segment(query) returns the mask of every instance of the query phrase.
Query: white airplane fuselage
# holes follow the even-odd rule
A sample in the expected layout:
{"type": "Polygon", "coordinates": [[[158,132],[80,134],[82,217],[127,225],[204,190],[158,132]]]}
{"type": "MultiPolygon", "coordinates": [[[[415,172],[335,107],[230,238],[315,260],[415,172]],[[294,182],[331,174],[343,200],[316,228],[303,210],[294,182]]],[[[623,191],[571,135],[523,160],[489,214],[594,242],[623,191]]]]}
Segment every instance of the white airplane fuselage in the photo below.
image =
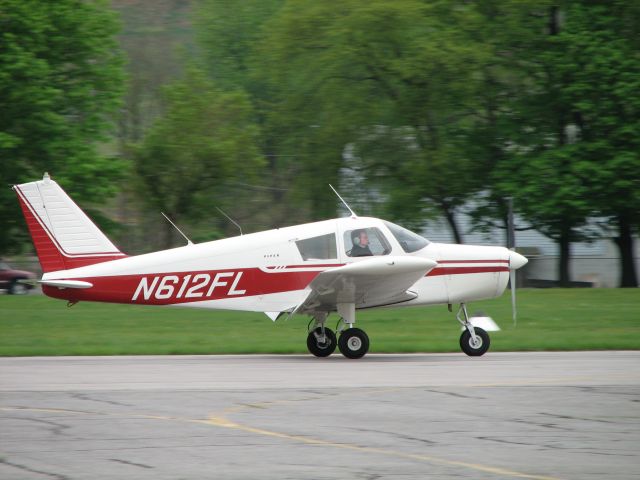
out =
{"type": "MultiPolygon", "coordinates": [[[[508,282],[511,252],[504,247],[494,247],[430,243],[414,252],[407,253],[383,221],[375,218],[359,217],[337,219],[277,229],[114,260],[76,268],[46,273],[42,281],[69,280],[88,282],[92,287],[73,289],[44,285],[43,290],[48,296],[74,301],[84,300],[135,304],[174,305],[204,308],[269,312],[283,312],[293,308],[306,297],[308,285],[318,273],[333,268],[366,260],[373,256],[349,256],[349,239],[344,232],[374,228],[384,236],[390,250],[374,256],[392,258],[402,256],[420,257],[438,262],[436,266],[409,289],[416,297],[396,305],[400,306],[462,303],[501,296],[508,282]],[[322,258],[303,258],[297,241],[335,234],[335,251],[323,253],[322,258]]],[[[363,298],[355,308],[378,306],[375,298],[363,298]]]]}

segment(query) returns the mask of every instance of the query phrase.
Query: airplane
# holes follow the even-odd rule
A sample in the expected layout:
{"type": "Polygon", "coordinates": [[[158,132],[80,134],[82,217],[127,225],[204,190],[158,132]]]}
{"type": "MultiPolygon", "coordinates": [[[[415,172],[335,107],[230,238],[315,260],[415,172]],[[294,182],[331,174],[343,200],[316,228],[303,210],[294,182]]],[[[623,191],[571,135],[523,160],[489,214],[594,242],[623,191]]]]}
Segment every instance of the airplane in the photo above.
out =
{"type": "Polygon", "coordinates": [[[134,256],[121,252],[46,172],[42,180],[13,186],[19,201],[43,271],[40,283],[45,294],[53,298],[67,300],[69,307],[81,301],[91,301],[143,305],[158,305],[263,312],[273,321],[283,316],[308,315],[311,319],[307,328],[307,345],[309,352],[317,357],[328,357],[338,348],[345,357],[352,359],[362,358],[369,350],[369,337],[362,329],[355,327],[357,311],[365,308],[428,305],[459,305],[456,318],[461,324],[460,348],[469,356],[481,356],[489,349],[490,339],[486,331],[470,321],[466,306],[468,302],[501,296],[511,275],[527,263],[526,257],[502,247],[433,243],[411,231],[382,219],[357,216],[335,190],[336,194],[349,210],[350,216],[237,236],[230,238],[194,244],[187,238],[186,246],[134,256]],[[328,315],[335,311],[340,318],[335,332],[326,325],[328,315]]]}

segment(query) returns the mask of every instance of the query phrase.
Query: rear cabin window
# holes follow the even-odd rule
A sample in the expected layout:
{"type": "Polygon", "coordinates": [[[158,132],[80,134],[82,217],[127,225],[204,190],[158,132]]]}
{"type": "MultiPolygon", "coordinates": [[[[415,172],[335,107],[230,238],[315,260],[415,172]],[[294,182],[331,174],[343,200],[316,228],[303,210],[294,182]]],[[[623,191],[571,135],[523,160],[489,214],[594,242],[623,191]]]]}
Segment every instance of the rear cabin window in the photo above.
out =
{"type": "Polygon", "coordinates": [[[352,230],[344,232],[344,241],[346,253],[350,257],[373,256],[385,255],[391,252],[391,247],[381,231],[377,227],[364,228],[352,230]]]}
{"type": "Polygon", "coordinates": [[[324,259],[337,259],[336,237],[334,233],[296,241],[296,245],[301,255],[303,260],[324,259]]]}

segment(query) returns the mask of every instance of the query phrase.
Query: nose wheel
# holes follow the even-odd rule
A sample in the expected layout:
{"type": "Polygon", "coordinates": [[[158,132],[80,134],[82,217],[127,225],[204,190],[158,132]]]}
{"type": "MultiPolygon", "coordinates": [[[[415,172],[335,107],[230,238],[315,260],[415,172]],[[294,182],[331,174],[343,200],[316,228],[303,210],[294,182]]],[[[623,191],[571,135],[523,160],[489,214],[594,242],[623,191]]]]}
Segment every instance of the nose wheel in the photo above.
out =
{"type": "Polygon", "coordinates": [[[473,338],[468,330],[463,331],[460,338],[460,346],[463,352],[469,356],[480,356],[487,352],[490,345],[490,338],[486,331],[478,327],[474,327],[475,339],[473,338]]]}
{"type": "Polygon", "coordinates": [[[463,327],[464,330],[460,338],[460,346],[463,352],[469,356],[481,356],[489,350],[490,340],[489,336],[485,330],[481,328],[473,326],[469,319],[465,303],[461,303],[456,317],[463,327]]]}

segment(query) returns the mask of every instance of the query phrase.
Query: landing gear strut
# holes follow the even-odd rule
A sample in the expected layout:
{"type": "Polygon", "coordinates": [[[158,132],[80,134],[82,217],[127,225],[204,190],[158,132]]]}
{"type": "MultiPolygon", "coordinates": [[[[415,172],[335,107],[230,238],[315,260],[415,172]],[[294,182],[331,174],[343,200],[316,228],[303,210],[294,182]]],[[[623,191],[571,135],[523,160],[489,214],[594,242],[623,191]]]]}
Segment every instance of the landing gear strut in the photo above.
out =
{"type": "Polygon", "coordinates": [[[479,327],[475,327],[470,323],[465,303],[461,303],[458,311],[456,317],[465,329],[461,335],[460,340],[460,346],[463,352],[469,356],[481,356],[489,349],[490,343],[490,338],[486,331],[479,327]]]}

